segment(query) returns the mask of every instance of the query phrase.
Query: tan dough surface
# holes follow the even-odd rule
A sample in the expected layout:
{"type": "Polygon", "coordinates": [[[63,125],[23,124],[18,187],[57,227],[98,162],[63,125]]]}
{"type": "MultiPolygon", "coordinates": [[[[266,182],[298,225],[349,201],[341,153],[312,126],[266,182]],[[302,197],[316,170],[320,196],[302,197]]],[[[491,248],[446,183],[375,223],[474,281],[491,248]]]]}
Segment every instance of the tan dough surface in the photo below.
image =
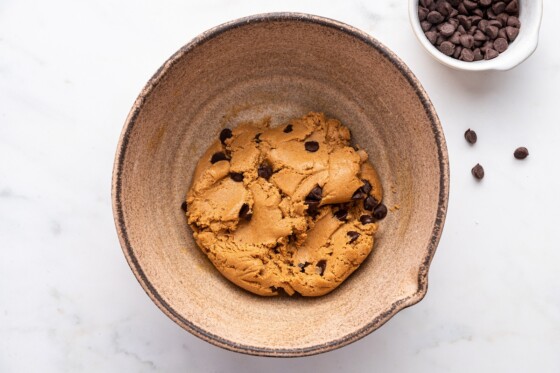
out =
{"type": "Polygon", "coordinates": [[[360,217],[373,214],[364,208],[364,187],[366,180],[371,186],[370,194],[378,202],[382,201],[383,191],[377,174],[363,150],[356,150],[350,144],[350,131],[337,120],[326,118],[322,113],[312,113],[271,129],[268,122],[242,124],[232,130],[232,137],[213,143],[199,161],[187,199],[187,217],[198,245],[223,275],[242,288],[260,295],[273,296],[284,292],[290,295],[317,296],[330,292],[345,280],[366,258],[372,250],[378,222],[362,224],[360,217]],[[259,175],[259,167],[269,167],[272,175],[268,178],[259,175]],[[316,151],[306,150],[306,142],[315,142],[319,145],[316,151]],[[220,152],[228,158],[211,163],[212,156],[220,152]],[[320,189],[320,201],[309,196],[311,191],[320,189]],[[361,191],[362,198],[357,198],[356,193],[361,191]]]}

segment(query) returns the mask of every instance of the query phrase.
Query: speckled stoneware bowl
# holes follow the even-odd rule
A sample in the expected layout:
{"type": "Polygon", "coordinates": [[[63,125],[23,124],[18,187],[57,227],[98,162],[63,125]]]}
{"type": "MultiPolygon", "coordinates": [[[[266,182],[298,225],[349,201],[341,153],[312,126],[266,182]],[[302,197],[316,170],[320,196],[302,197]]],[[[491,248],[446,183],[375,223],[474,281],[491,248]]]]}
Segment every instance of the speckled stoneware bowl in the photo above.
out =
{"type": "Polygon", "coordinates": [[[211,343],[235,351],[266,356],[302,356],[328,351],[356,341],[381,326],[399,311],[420,301],[426,295],[428,270],[442,231],[448,200],[449,174],[446,144],[437,115],[421,85],[400,59],[369,35],[339,22],[306,14],[279,13],[253,16],[224,24],[204,33],[185,46],[164,63],[141,92],[125,124],[118,147],[113,176],[113,205],[117,231],[126,259],[141,285],[160,309],[186,330],[211,343]],[[197,247],[181,207],[198,158],[224,127],[269,116],[276,125],[310,111],[322,111],[349,126],[356,141],[367,150],[379,172],[386,192],[385,202],[392,212],[381,223],[374,251],[356,272],[332,293],[319,298],[259,297],[239,288],[224,278],[197,247]]]}

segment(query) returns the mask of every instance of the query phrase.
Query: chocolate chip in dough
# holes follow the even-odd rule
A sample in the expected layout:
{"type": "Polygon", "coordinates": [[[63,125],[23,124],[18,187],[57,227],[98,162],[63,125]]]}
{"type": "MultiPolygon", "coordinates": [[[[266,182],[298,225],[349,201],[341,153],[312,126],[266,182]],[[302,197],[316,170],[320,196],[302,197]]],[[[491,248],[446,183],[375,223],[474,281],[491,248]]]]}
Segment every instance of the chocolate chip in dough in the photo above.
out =
{"type": "Polygon", "coordinates": [[[356,190],[351,198],[353,200],[358,200],[362,199],[366,197],[367,196],[363,193],[362,188],[360,188],[356,190]]]}
{"type": "Polygon", "coordinates": [[[285,133],[289,133],[293,131],[293,127],[292,124],[288,124],[284,129],[283,132],[285,133]]]}
{"type": "Polygon", "coordinates": [[[241,208],[239,213],[239,217],[246,220],[246,221],[250,221],[252,217],[252,213],[250,213],[250,208],[248,204],[244,203],[241,208]]]}
{"type": "Polygon", "coordinates": [[[361,188],[361,189],[366,195],[370,193],[372,189],[371,183],[370,182],[366,180],[361,180],[365,183],[364,184],[361,188]]]}
{"type": "Polygon", "coordinates": [[[348,230],[347,235],[350,239],[351,240],[347,243],[352,243],[358,239],[360,235],[361,234],[355,231],[349,231],[348,230]]]}
{"type": "Polygon", "coordinates": [[[232,134],[232,130],[228,128],[224,128],[220,133],[219,138],[222,144],[225,144],[225,141],[233,136],[232,134]]]}
{"type": "Polygon", "coordinates": [[[258,169],[258,176],[263,178],[267,180],[272,176],[273,172],[271,165],[265,162],[261,164],[258,169]]]}
{"type": "Polygon", "coordinates": [[[242,182],[244,178],[243,174],[242,173],[238,173],[232,172],[230,174],[230,178],[236,182],[242,182]]]}
{"type": "Polygon", "coordinates": [[[338,220],[342,221],[346,221],[348,213],[349,212],[345,209],[338,209],[334,214],[334,215],[338,220]]]}
{"type": "Polygon", "coordinates": [[[213,164],[220,161],[225,160],[229,160],[224,152],[217,152],[212,155],[210,162],[213,164]]]}
{"type": "Polygon", "coordinates": [[[318,261],[316,265],[316,273],[320,275],[321,276],[323,276],[324,273],[326,268],[327,263],[326,260],[322,259],[318,261]]]}
{"type": "Polygon", "coordinates": [[[469,129],[465,132],[464,136],[466,140],[469,144],[475,144],[477,141],[477,136],[476,132],[470,129],[469,129]]]}
{"type": "Polygon", "coordinates": [[[387,208],[384,204],[380,204],[374,209],[373,216],[376,220],[381,220],[385,218],[387,214],[387,208]]]}
{"type": "Polygon", "coordinates": [[[364,209],[369,211],[373,211],[374,209],[378,204],[378,203],[374,197],[372,196],[367,196],[363,203],[363,207],[364,209]]]}
{"type": "Polygon", "coordinates": [[[260,138],[260,136],[263,134],[261,133],[257,133],[254,138],[254,140],[258,145],[262,140],[260,138]]]}
{"type": "Polygon", "coordinates": [[[316,152],[319,148],[319,143],[315,141],[309,141],[305,142],[305,149],[309,152],[316,152]]]}
{"type": "Polygon", "coordinates": [[[188,206],[186,201],[183,201],[181,205],[181,208],[184,212],[188,212],[187,211],[188,206]]]}
{"type": "Polygon", "coordinates": [[[360,220],[361,224],[365,225],[369,224],[374,223],[374,217],[371,215],[362,215],[359,220],[360,220]]]}
{"type": "Polygon", "coordinates": [[[479,180],[483,179],[485,174],[483,167],[479,164],[478,164],[472,168],[471,172],[474,177],[479,180]]]}
{"type": "Polygon", "coordinates": [[[300,272],[305,272],[305,268],[311,264],[312,263],[306,262],[302,263],[299,263],[298,266],[300,268],[300,272]]]}
{"type": "Polygon", "coordinates": [[[311,202],[317,202],[321,201],[322,197],[322,188],[318,185],[316,185],[310,192],[306,197],[305,200],[306,203],[311,202]]]}
{"type": "Polygon", "coordinates": [[[514,157],[519,160],[522,160],[528,157],[529,153],[528,149],[524,147],[518,147],[514,152],[514,157]]]}

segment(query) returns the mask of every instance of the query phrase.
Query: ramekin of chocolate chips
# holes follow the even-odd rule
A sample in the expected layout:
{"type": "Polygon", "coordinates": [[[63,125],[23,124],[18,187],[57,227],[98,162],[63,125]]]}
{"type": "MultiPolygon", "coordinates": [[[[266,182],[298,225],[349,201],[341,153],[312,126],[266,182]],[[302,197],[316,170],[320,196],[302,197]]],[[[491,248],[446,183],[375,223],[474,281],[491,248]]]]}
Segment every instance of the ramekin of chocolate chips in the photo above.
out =
{"type": "Polygon", "coordinates": [[[410,0],[410,15],[413,28],[421,42],[432,55],[445,64],[455,68],[469,70],[483,70],[490,69],[505,70],[513,67],[525,60],[536,48],[542,10],[542,0],[410,0]],[[526,17],[520,17],[526,7],[528,11],[526,17]],[[524,43],[514,43],[523,37],[524,43]],[[501,62],[488,63],[496,59],[501,62]],[[507,51],[507,55],[499,56],[507,51]]]}

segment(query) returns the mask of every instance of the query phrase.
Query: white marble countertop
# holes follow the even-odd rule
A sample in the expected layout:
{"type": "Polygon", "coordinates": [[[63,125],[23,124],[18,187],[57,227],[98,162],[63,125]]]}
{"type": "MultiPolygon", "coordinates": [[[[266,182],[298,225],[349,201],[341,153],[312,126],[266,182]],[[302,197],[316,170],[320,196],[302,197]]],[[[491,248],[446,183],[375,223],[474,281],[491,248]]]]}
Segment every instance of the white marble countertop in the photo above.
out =
{"type": "Polygon", "coordinates": [[[560,118],[560,45],[557,31],[560,1],[546,0],[540,47],[532,58],[511,72],[470,74],[453,71],[436,63],[421,48],[409,27],[405,0],[337,1],[141,1],[3,0],[0,4],[0,372],[326,372],[394,371],[403,372],[560,372],[560,118]],[[111,172],[117,141],[125,118],[140,89],[165,59],[198,33],[225,21],[255,13],[286,10],[312,13],[340,20],[369,32],[395,51],[414,71],[430,95],[442,121],[448,143],[452,178],[449,211],[443,237],[432,265],[428,296],[419,304],[400,313],[378,331],[345,348],[322,355],[295,359],[275,359],[246,356],[217,348],[185,332],[160,312],[145,294],[125,262],[114,229],[110,199],[111,172]],[[477,184],[469,171],[478,161],[486,167],[486,179],[477,184]],[[528,147],[532,155],[523,162],[513,160],[512,151],[521,144],[528,147]],[[479,143],[470,148],[462,136],[468,126],[478,131],[479,143]]]}

